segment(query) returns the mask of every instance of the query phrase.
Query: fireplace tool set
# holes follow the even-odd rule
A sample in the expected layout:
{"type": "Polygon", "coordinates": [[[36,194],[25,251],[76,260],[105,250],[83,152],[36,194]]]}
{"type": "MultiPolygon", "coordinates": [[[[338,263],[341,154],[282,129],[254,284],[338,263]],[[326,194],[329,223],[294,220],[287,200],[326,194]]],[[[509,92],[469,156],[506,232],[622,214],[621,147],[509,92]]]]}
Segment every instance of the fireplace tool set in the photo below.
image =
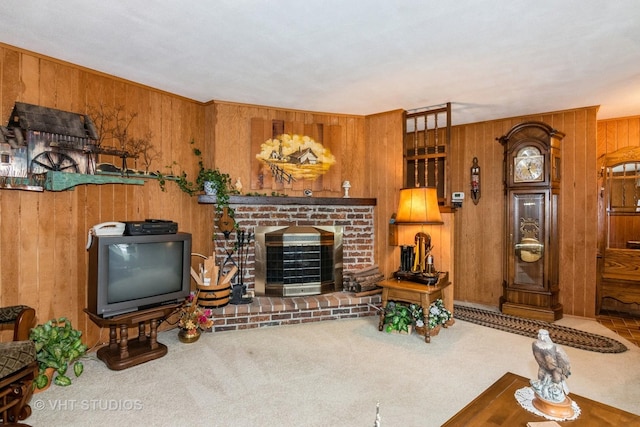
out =
{"type": "Polygon", "coordinates": [[[227,250],[227,256],[223,264],[223,266],[230,262],[238,269],[237,281],[236,284],[232,285],[231,296],[229,303],[237,305],[240,304],[247,304],[252,302],[252,298],[246,296],[247,288],[244,282],[244,273],[248,260],[249,249],[251,240],[255,237],[252,231],[245,232],[245,230],[236,230],[236,239],[235,250],[227,250]],[[233,259],[234,251],[237,255],[238,263],[233,259]]]}
{"type": "Polygon", "coordinates": [[[252,302],[252,298],[246,296],[247,288],[244,282],[244,270],[247,265],[249,244],[254,236],[254,233],[250,231],[246,233],[242,230],[236,229],[236,224],[230,212],[228,207],[224,207],[222,213],[217,221],[217,226],[224,235],[225,239],[225,248],[228,248],[228,243],[232,232],[236,231],[236,241],[234,249],[226,249],[227,256],[221,266],[224,269],[229,262],[238,271],[236,284],[232,285],[231,290],[231,296],[229,303],[237,305],[240,304],[247,304],[252,302]],[[234,253],[237,253],[238,263],[234,259],[234,253]]]}

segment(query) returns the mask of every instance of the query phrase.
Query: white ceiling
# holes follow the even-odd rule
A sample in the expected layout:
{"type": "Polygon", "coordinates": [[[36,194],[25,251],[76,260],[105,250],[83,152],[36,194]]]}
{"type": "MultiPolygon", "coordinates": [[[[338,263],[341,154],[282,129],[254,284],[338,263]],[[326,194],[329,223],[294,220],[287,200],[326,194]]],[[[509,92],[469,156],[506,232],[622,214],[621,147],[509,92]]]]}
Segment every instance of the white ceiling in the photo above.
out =
{"type": "Polygon", "coordinates": [[[312,0],[153,0],[139,1],[117,0],[1,0],[0,5],[0,42],[23,48],[200,101],[219,100],[305,110],[366,115],[400,108],[409,110],[451,102],[453,123],[457,124],[598,105],[600,119],[640,114],[640,2],[636,0],[312,0]]]}

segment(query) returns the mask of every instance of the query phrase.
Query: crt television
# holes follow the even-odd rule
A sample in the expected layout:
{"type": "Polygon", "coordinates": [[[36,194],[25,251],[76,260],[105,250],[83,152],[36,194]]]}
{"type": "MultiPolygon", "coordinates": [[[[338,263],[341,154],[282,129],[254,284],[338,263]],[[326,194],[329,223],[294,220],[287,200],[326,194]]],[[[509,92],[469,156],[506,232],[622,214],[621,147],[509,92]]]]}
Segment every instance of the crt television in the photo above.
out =
{"type": "Polygon", "coordinates": [[[126,236],[95,236],[89,249],[88,286],[88,310],[92,313],[105,318],[144,309],[183,301],[190,293],[191,246],[192,238],[190,233],[126,236]]]}

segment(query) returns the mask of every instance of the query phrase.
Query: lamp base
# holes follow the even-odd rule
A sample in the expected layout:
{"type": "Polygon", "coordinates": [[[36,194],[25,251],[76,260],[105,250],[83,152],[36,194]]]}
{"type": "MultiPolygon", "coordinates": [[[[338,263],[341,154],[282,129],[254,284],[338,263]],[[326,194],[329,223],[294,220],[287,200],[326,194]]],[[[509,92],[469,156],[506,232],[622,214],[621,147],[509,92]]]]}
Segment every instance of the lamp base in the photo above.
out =
{"type": "Polygon", "coordinates": [[[397,271],[393,274],[395,278],[402,280],[406,280],[418,283],[430,285],[436,285],[439,281],[441,276],[446,277],[449,273],[445,272],[427,273],[417,272],[397,271]]]}

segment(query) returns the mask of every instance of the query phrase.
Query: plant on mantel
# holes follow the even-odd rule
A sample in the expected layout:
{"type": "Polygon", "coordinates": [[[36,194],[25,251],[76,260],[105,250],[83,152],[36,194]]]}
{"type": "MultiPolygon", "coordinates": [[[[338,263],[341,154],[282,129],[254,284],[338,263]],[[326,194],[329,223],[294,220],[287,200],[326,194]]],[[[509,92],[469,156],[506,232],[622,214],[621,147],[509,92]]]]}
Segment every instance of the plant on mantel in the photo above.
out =
{"type": "MultiPolygon", "coordinates": [[[[205,188],[205,182],[210,182],[216,198],[216,211],[218,214],[222,212],[223,208],[229,206],[230,195],[236,192],[231,185],[232,184],[230,175],[222,172],[217,168],[205,168],[202,153],[200,149],[194,146],[192,149],[193,154],[198,158],[198,173],[194,181],[189,180],[187,173],[184,170],[174,179],[179,188],[189,196],[193,196],[202,192],[205,188]]],[[[162,189],[165,190],[165,184],[167,176],[163,174],[159,174],[159,182],[162,189]]],[[[196,142],[192,139],[189,144],[194,145],[196,142]]],[[[174,161],[172,165],[178,165],[174,161]]],[[[171,165],[166,167],[171,169],[171,165]]]]}

